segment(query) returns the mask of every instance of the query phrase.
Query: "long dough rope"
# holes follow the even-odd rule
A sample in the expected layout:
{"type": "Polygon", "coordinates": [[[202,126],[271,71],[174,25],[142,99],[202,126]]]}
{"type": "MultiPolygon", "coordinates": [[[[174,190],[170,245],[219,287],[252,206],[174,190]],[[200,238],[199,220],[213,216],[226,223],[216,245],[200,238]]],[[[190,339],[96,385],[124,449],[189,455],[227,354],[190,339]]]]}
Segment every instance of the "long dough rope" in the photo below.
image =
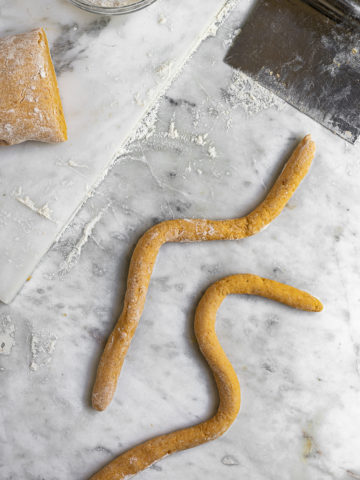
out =
{"type": "Polygon", "coordinates": [[[107,342],[98,367],[97,374],[92,396],[92,405],[96,410],[103,411],[110,403],[115,393],[117,382],[126,354],[142,313],[152,272],[160,247],[167,242],[193,242],[209,240],[232,240],[244,238],[258,233],[279,215],[309,170],[315,153],[315,145],[308,134],[297,146],[274,185],[263,202],[247,216],[237,219],[215,221],[202,219],[198,220],[176,220],[166,221],[155,226],[148,230],[139,241],[134,251],[131,261],[123,310],[117,323],[107,342]]]}
{"type": "Polygon", "coordinates": [[[262,296],[297,309],[314,312],[319,312],[323,308],[321,302],[309,294],[293,287],[253,275],[247,274],[240,274],[227,277],[211,285],[202,298],[197,308],[195,318],[195,333],[201,351],[208,363],[213,373],[219,393],[219,404],[217,412],[211,419],[192,427],[180,430],[153,438],[131,449],[118,457],[91,478],[90,480],[123,480],[143,470],[167,455],[183,450],[188,449],[217,438],[223,434],[235,420],[240,408],[240,386],[235,372],[230,362],[226,356],[217,338],[215,330],[216,313],[226,296],[230,294],[241,294],[262,296]]]}

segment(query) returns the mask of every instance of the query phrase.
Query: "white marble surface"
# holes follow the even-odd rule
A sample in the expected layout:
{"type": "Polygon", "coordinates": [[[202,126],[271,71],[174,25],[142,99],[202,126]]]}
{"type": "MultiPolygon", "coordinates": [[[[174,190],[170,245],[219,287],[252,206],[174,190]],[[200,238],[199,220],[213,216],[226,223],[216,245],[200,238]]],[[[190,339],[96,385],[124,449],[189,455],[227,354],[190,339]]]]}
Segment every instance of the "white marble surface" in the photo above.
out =
{"type": "Polygon", "coordinates": [[[169,84],[202,38],[226,0],[208,0],[202,4],[191,1],[162,0],[135,15],[116,17],[101,17],[79,10],[66,0],[49,0],[30,3],[26,0],[0,0],[0,35],[12,34],[43,26],[49,38],[68,127],[69,140],[63,144],[47,145],[31,142],[0,150],[0,245],[0,300],[7,303],[11,301],[42,256],[49,248],[83,202],[102,178],[139,120],[169,84]],[[30,197],[37,210],[46,205],[50,210],[52,221],[42,217],[16,199],[30,197]]]}
{"type": "Polygon", "coordinates": [[[208,38],[161,102],[155,127],[144,139],[131,144],[94,195],[84,206],[56,245],[51,249],[12,305],[0,305],[0,323],[12,348],[9,355],[0,355],[0,479],[5,480],[84,480],[121,452],[143,440],[205,419],[215,410],[217,399],[211,377],[193,341],[193,312],[202,293],[212,282],[228,274],[249,272],[264,276],[307,290],[323,301],[325,309],[320,315],[296,311],[262,299],[234,297],[226,299],[218,314],[217,333],[239,376],[243,398],[240,414],[228,433],[216,441],[170,457],[134,477],[140,480],[224,479],[279,480],[295,479],[328,480],[352,480],[360,477],[358,420],[360,416],[359,225],[360,209],[358,198],[360,177],[359,146],[352,147],[291,108],[264,96],[268,110],[261,110],[255,90],[246,96],[248,86],[221,61],[242,13],[236,11],[214,38],[208,38]],[[123,369],[115,400],[107,411],[99,414],[90,409],[89,400],[97,362],[105,340],[121,308],[129,259],[137,239],[147,228],[159,220],[176,217],[231,217],[245,214],[262,199],[297,140],[310,131],[317,143],[317,155],[309,174],[279,218],[262,233],[243,241],[196,244],[169,245],[162,248],[152,279],[146,307],[123,369]],[[205,146],[190,140],[208,133],[205,146]],[[68,272],[62,268],[73,251],[72,267],[68,272]],[[32,359],[31,346],[39,352],[32,359]]]}

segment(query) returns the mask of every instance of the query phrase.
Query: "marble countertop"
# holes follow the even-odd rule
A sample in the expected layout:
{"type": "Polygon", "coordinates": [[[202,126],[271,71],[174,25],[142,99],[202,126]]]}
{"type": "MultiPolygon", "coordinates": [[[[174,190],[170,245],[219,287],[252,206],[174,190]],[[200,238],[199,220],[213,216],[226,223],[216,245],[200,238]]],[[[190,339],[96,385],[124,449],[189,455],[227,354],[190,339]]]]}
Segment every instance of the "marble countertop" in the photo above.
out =
{"type": "Polygon", "coordinates": [[[222,60],[244,13],[237,6],[224,24],[205,41],[139,129],[135,139],[119,155],[111,171],[46,256],[11,305],[0,304],[0,479],[5,480],[85,480],[120,453],[155,435],[188,426],[210,417],[217,405],[217,395],[211,375],[196,346],[193,332],[194,311],[203,291],[213,282],[232,273],[254,273],[306,290],[322,300],[325,310],[317,315],[290,309],[263,299],[234,296],[226,299],[218,314],[217,334],[239,377],[243,395],[240,414],[231,429],[218,440],[169,457],[136,476],[139,480],[218,479],[283,480],[287,479],[350,480],[360,478],[359,436],[360,400],[360,330],[359,313],[360,289],[359,220],[360,145],[351,146],[228,67],[222,60]],[[296,143],[306,134],[311,132],[318,148],[312,169],[280,216],[264,232],[242,241],[165,245],[161,250],[151,282],[145,309],[124,365],[114,401],[106,412],[98,413],[90,408],[90,396],[99,355],[121,309],[130,256],[141,233],[158,221],[174,218],[208,217],[215,219],[243,216],[263,199],[296,143]]]}
{"type": "MultiPolygon", "coordinates": [[[[81,206],[105,176],[139,122],[169,86],[203,38],[212,33],[234,0],[208,0],[203,4],[189,0],[159,0],[151,6],[133,15],[107,17],[91,14],[75,7],[67,0],[44,0],[32,3],[30,15],[28,11],[28,0],[0,0],[0,36],[26,31],[41,26],[47,33],[58,80],[68,128],[68,141],[55,145],[36,142],[29,142],[1,150],[0,179],[0,301],[10,304],[42,257],[61,234],[81,206]]],[[[29,108],[33,109],[35,100],[31,94],[26,99],[29,108]]]]}

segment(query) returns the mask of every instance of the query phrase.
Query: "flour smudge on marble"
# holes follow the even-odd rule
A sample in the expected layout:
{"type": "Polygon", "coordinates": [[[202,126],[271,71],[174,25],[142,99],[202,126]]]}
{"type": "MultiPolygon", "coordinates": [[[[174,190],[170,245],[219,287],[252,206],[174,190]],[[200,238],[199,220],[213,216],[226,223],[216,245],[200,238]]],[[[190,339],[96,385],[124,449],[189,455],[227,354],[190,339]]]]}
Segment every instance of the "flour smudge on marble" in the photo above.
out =
{"type": "Polygon", "coordinates": [[[27,195],[24,196],[21,187],[19,187],[18,191],[15,197],[16,200],[20,203],[28,208],[35,213],[50,221],[54,223],[56,223],[51,216],[52,212],[47,203],[46,203],[41,206],[36,206],[35,202],[27,195]]]}
{"type": "Polygon", "coordinates": [[[59,275],[64,275],[70,272],[74,267],[78,261],[81,255],[83,248],[91,237],[96,226],[99,223],[103,216],[110,206],[109,203],[105,208],[101,209],[98,214],[91,219],[83,228],[82,234],[81,236],[63,262],[60,267],[59,275]]]}
{"type": "Polygon", "coordinates": [[[241,107],[249,116],[255,115],[266,109],[273,108],[279,109],[285,104],[281,99],[240,71],[234,71],[230,85],[223,93],[224,98],[231,108],[241,107]]]}
{"type": "Polygon", "coordinates": [[[31,359],[30,368],[32,371],[36,371],[41,368],[48,366],[51,362],[53,354],[54,353],[57,340],[56,336],[46,331],[40,331],[38,332],[33,332],[31,338],[30,347],[31,345],[31,359]]]}
{"type": "Polygon", "coordinates": [[[15,344],[15,327],[9,315],[2,315],[0,318],[0,354],[5,355],[10,355],[13,347],[15,344]]]}

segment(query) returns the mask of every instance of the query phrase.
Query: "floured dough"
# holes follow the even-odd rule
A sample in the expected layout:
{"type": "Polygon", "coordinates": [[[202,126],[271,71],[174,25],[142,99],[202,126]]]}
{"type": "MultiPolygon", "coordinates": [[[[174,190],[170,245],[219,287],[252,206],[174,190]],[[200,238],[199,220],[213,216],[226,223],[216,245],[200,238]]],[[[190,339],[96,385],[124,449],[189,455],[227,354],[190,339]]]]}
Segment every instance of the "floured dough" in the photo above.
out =
{"type": "Polygon", "coordinates": [[[92,396],[92,404],[95,409],[101,411],[106,409],[113,397],[121,370],[126,354],[142,313],[150,280],[158,253],[162,245],[168,242],[193,242],[219,240],[233,240],[248,237],[259,233],[279,215],[307,173],[309,169],[315,154],[315,143],[311,140],[311,136],[307,135],[298,145],[264,201],[259,205],[247,216],[235,219],[221,220],[193,219],[189,220],[181,219],[166,221],[156,225],[146,232],[139,241],[135,249],[131,260],[123,311],[107,342],[98,367],[97,374],[92,396]]]}
{"type": "Polygon", "coordinates": [[[66,126],[59,94],[55,72],[51,58],[46,35],[43,29],[37,29],[27,33],[7,37],[0,39],[0,145],[13,145],[29,140],[34,140],[51,143],[64,141],[67,139],[66,126]]]}
{"type": "Polygon", "coordinates": [[[207,289],[197,308],[195,318],[195,333],[200,349],[213,373],[219,393],[219,404],[217,412],[212,418],[196,425],[153,438],[123,453],[90,478],[90,480],[126,480],[168,455],[197,446],[215,439],[225,433],[235,420],[239,411],[241,398],[239,381],[231,364],[220,344],[215,331],[216,314],[222,302],[227,295],[236,294],[261,296],[284,304],[294,308],[312,312],[320,312],[323,307],[320,301],[309,294],[290,286],[251,274],[239,274],[221,279],[207,289]]]}

